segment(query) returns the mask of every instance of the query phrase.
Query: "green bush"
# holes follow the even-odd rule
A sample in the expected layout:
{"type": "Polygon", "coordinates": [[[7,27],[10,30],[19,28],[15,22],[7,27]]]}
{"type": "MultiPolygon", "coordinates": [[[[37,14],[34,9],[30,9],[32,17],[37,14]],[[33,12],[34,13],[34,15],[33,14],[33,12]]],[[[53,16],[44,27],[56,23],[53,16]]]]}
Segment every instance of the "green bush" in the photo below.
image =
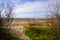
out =
{"type": "Polygon", "coordinates": [[[51,31],[49,27],[39,26],[36,27],[26,28],[25,33],[26,36],[30,37],[30,39],[35,40],[51,40],[53,37],[51,31]]]}

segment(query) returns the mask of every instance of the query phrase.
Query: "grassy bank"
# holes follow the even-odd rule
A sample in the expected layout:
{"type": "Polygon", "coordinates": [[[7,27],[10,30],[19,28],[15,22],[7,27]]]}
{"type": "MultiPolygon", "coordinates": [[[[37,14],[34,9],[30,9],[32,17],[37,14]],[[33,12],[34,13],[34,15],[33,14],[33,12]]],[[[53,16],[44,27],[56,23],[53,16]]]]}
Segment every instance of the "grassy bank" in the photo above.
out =
{"type": "MultiPolygon", "coordinates": [[[[32,40],[58,40],[57,37],[57,35],[54,35],[54,33],[50,27],[46,26],[31,26],[33,27],[26,28],[25,33],[26,37],[27,36],[32,40]]],[[[58,28],[58,30],[59,30],[59,29],[58,28]]]]}

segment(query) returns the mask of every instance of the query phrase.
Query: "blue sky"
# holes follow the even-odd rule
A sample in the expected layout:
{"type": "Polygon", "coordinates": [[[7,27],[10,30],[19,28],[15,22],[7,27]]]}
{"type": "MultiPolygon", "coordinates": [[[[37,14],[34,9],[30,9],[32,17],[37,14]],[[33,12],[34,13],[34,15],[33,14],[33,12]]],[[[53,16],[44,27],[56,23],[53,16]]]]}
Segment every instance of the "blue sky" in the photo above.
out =
{"type": "MultiPolygon", "coordinates": [[[[10,4],[11,6],[14,5],[14,8],[13,13],[15,13],[14,16],[16,18],[45,18],[45,16],[47,12],[48,6],[48,2],[50,7],[50,5],[52,5],[56,4],[56,2],[57,1],[58,4],[59,2],[60,4],[59,0],[6,0],[2,0],[3,1],[6,3],[10,4]]],[[[0,5],[1,3],[1,2],[0,0],[0,5]]]]}
{"type": "Polygon", "coordinates": [[[18,18],[19,16],[20,18],[43,18],[44,17],[43,15],[45,15],[45,9],[41,8],[43,5],[42,4],[43,2],[45,2],[45,1],[49,1],[49,0],[20,0],[21,3],[20,4],[18,3],[17,7],[17,6],[15,11],[17,14],[15,14],[15,17],[18,18]],[[41,4],[41,7],[39,5],[40,5],[40,3],[39,2],[42,2],[41,4]],[[42,9],[40,10],[40,8],[42,9]],[[42,14],[42,13],[44,13],[42,14]],[[43,17],[42,16],[43,16],[43,17]]]}

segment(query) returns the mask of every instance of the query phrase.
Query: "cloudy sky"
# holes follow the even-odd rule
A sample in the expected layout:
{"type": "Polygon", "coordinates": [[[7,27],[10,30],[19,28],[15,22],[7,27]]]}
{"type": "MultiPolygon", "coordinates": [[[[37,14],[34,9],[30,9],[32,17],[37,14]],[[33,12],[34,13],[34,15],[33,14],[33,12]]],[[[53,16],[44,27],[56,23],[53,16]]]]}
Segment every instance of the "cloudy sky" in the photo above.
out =
{"type": "MultiPolygon", "coordinates": [[[[48,5],[49,3],[49,7],[51,7],[57,3],[55,2],[59,3],[59,0],[5,0],[5,3],[7,2],[12,5],[14,5],[14,8],[13,12],[15,13],[14,16],[16,18],[45,18],[47,16],[45,16],[47,13],[48,5]]],[[[4,0],[3,0],[3,1],[4,1],[4,0]]]]}

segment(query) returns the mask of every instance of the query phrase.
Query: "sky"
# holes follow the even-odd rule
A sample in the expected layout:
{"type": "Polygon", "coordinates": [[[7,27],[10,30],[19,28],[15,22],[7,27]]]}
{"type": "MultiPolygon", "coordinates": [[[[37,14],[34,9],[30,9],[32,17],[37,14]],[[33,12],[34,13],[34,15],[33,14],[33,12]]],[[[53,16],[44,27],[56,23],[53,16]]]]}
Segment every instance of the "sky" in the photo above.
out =
{"type": "MultiPolygon", "coordinates": [[[[47,13],[48,6],[48,4],[50,8],[51,6],[51,11],[53,7],[52,6],[58,3],[60,3],[59,0],[1,0],[5,2],[3,3],[7,3],[11,5],[14,5],[13,13],[15,13],[13,17],[18,18],[45,18],[47,13]]],[[[0,3],[1,5],[1,1],[0,3]]]]}

